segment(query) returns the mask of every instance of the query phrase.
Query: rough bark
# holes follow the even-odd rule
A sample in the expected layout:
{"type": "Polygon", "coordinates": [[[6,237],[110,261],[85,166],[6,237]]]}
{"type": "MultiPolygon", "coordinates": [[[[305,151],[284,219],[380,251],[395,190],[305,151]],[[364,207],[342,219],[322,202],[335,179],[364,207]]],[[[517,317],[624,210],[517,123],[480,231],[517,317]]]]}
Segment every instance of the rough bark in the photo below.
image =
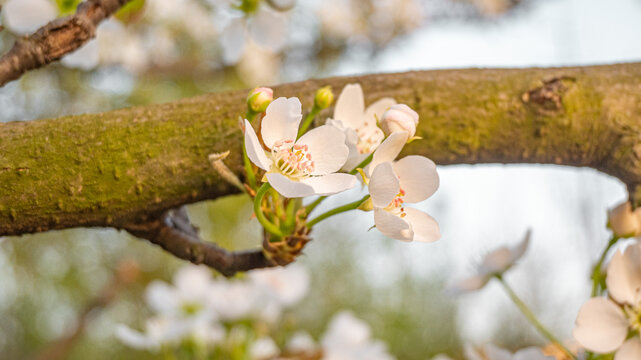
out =
{"type": "MultiPolygon", "coordinates": [[[[242,175],[241,144],[238,116],[244,113],[246,90],[206,95],[167,104],[145,106],[102,113],[33,121],[0,124],[0,235],[13,235],[82,226],[108,226],[121,228],[156,220],[167,210],[192,202],[214,198],[237,192],[235,188],[219,178],[206,158],[209,153],[231,150],[231,154],[225,161],[235,173],[242,175]]],[[[276,96],[299,96],[308,110],[315,90],[322,85],[332,85],[337,94],[345,83],[361,82],[368,102],[388,95],[416,109],[422,117],[417,134],[425,139],[409,145],[404,152],[426,155],[438,164],[519,163],[542,163],[592,167],[618,178],[627,184],[634,202],[641,203],[641,63],[604,66],[538,69],[479,69],[428,71],[309,80],[275,87],[276,96]]]]}
{"type": "Polygon", "coordinates": [[[74,51],[79,48],[95,36],[97,26],[102,20],[106,19],[131,0],[87,0],[79,5],[75,14],[70,16],[59,18],[38,29],[34,34],[18,39],[10,50],[0,58],[0,87],[13,80],[17,79],[27,71],[41,67],[60,59],[65,55],[74,51]]]}

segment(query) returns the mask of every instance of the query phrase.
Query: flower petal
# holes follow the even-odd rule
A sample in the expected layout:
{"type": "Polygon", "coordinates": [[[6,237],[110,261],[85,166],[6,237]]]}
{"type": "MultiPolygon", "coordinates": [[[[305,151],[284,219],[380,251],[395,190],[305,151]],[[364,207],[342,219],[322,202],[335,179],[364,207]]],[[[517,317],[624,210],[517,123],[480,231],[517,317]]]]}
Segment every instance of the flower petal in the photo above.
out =
{"type": "Polygon", "coordinates": [[[145,298],[147,303],[156,313],[167,314],[173,314],[179,306],[179,300],[175,289],[168,284],[162,281],[156,280],[148,285],[145,291],[145,298]]]}
{"type": "Polygon", "coordinates": [[[363,92],[360,84],[347,84],[343,89],[336,102],[333,118],[344,122],[349,126],[356,129],[361,127],[363,123],[363,116],[365,108],[363,92]]]}
{"type": "Polygon", "coordinates": [[[439,186],[439,177],[436,170],[436,166],[432,160],[422,156],[412,155],[395,162],[393,166],[394,170],[400,181],[400,186],[405,192],[404,201],[410,203],[414,203],[422,201],[428,198],[435,193],[439,186]]]}
{"type": "Polygon", "coordinates": [[[529,347],[517,351],[511,359],[514,360],[554,360],[557,359],[553,356],[546,356],[540,348],[534,347],[529,347]]]}
{"type": "Polygon", "coordinates": [[[246,28],[241,18],[233,20],[223,31],[220,37],[220,41],[223,52],[223,62],[227,65],[235,64],[239,61],[245,50],[246,38],[246,28]]]}
{"type": "Polygon", "coordinates": [[[312,187],[315,195],[320,195],[325,196],[334,194],[348,190],[354,187],[358,184],[357,178],[353,175],[341,173],[332,173],[330,174],[306,178],[301,180],[301,182],[312,187]]]}
{"type": "Polygon", "coordinates": [[[313,129],[303,135],[295,144],[308,145],[308,151],[314,164],[314,169],[311,175],[324,175],[338,171],[344,164],[348,157],[349,153],[349,149],[345,142],[345,133],[333,126],[328,125],[324,125],[313,129]]]}
{"type": "Polygon", "coordinates": [[[617,250],[608,266],[606,281],[609,293],[617,302],[621,303],[634,304],[636,295],[641,286],[641,245],[636,244],[626,247],[624,254],[617,250]]]}
{"type": "Polygon", "coordinates": [[[488,283],[491,278],[490,276],[475,275],[457,282],[449,286],[446,291],[448,295],[457,295],[478,290],[484,287],[488,283]]]}
{"type": "Polygon", "coordinates": [[[528,229],[523,239],[518,245],[511,249],[511,261],[509,261],[513,264],[523,256],[529,245],[530,240],[531,236],[531,229],[528,229]]]}
{"type": "Polygon", "coordinates": [[[393,166],[391,162],[386,162],[378,165],[374,170],[370,179],[368,186],[373,205],[377,207],[386,208],[399,193],[400,189],[400,183],[398,178],[393,169],[393,166]]]}
{"type": "Polygon", "coordinates": [[[391,238],[403,241],[411,241],[414,235],[409,223],[403,219],[381,208],[374,208],[374,219],[377,229],[384,235],[391,238]]]}
{"type": "Polygon", "coordinates": [[[294,181],[283,175],[279,173],[267,173],[266,177],[271,186],[279,193],[284,196],[290,198],[302,197],[311,196],[316,194],[314,188],[310,185],[302,182],[294,181]]]}
{"type": "Polygon", "coordinates": [[[258,45],[265,47],[274,52],[280,51],[285,43],[287,27],[287,20],[284,15],[278,12],[272,11],[266,6],[260,6],[259,10],[249,22],[248,27],[252,37],[258,45]]]}
{"type": "Polygon", "coordinates": [[[641,359],[641,339],[637,336],[638,337],[631,338],[624,343],[615,354],[614,360],[636,360],[641,359]]]}
{"type": "Polygon", "coordinates": [[[573,333],[574,338],[583,346],[588,350],[600,353],[608,353],[614,351],[619,348],[625,339],[628,332],[628,323],[625,316],[622,311],[616,304],[609,300],[604,298],[592,298],[585,303],[581,308],[577,316],[576,323],[573,333]]]}
{"type": "Polygon", "coordinates": [[[408,133],[406,132],[396,132],[392,134],[379,145],[374,153],[372,160],[365,172],[369,175],[375,169],[377,165],[381,163],[390,161],[394,161],[404,146],[407,141],[408,133]]]}
{"type": "Polygon", "coordinates": [[[245,146],[248,158],[257,166],[264,170],[269,170],[273,162],[267,157],[253,128],[249,121],[245,119],[245,136],[244,134],[245,142],[245,146]]]}
{"type": "Polygon", "coordinates": [[[397,102],[392,98],[382,98],[371,104],[365,111],[365,117],[364,121],[366,126],[373,124],[376,127],[376,119],[381,119],[382,115],[388,108],[397,102]]]}
{"type": "Polygon", "coordinates": [[[441,236],[439,226],[436,220],[429,215],[419,210],[412,208],[405,208],[404,210],[407,215],[404,219],[409,222],[414,233],[413,241],[428,242],[433,242],[439,240],[441,236]]]}
{"type": "Polygon", "coordinates": [[[151,339],[147,335],[132,329],[125,325],[121,324],[117,324],[115,328],[115,336],[119,341],[128,346],[135,349],[146,350],[152,349],[158,346],[158,343],[151,339]]]}
{"type": "Polygon", "coordinates": [[[271,150],[276,142],[286,140],[291,140],[292,144],[296,139],[300,122],[302,118],[302,105],[297,97],[287,98],[281,97],[271,102],[267,108],[265,117],[261,120],[261,133],[264,144],[271,150]]]}

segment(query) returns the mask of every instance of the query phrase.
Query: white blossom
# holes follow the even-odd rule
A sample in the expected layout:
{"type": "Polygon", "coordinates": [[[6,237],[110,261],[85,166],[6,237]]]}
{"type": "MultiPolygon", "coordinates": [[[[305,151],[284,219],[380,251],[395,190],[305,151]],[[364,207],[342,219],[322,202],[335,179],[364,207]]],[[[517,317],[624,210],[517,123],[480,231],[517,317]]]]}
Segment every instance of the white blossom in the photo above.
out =
{"type": "Polygon", "coordinates": [[[504,246],[494,250],[486,255],[477,269],[476,274],[468,278],[458,282],[449,287],[448,291],[454,294],[479,290],[487,284],[492,277],[502,274],[513,266],[524,254],[528,247],[532,231],[528,230],[520,243],[513,247],[504,246]]]}
{"type": "Polygon", "coordinates": [[[396,104],[395,100],[391,98],[383,98],[375,102],[365,109],[365,105],[363,91],[360,84],[348,84],[343,89],[336,102],[333,117],[327,120],[327,124],[336,127],[345,133],[346,144],[349,148],[349,156],[343,167],[344,170],[351,170],[360,163],[379,146],[385,137],[383,131],[376,125],[377,121],[390,106],[396,104]]]}
{"type": "Polygon", "coordinates": [[[380,360],[389,360],[394,359],[388,352],[385,344],[380,341],[371,338],[371,330],[368,324],[354,316],[351,312],[344,311],[335,315],[330,322],[326,331],[321,340],[323,355],[323,360],[348,360],[357,359],[380,360]]]}
{"type": "Polygon", "coordinates": [[[379,231],[390,238],[406,241],[434,242],[440,238],[440,232],[438,224],[434,218],[419,210],[407,207],[406,203],[415,203],[425,200],[435,193],[439,185],[439,179],[435,165],[429,158],[413,155],[394,162],[389,161],[378,164],[372,172],[368,187],[374,210],[374,219],[376,227],[379,231]]]}
{"type": "Polygon", "coordinates": [[[253,342],[250,347],[250,354],[252,360],[263,360],[270,359],[278,355],[280,351],[278,347],[272,338],[268,337],[262,337],[253,342]]]}
{"type": "Polygon", "coordinates": [[[539,347],[530,347],[521,349],[514,353],[491,344],[487,344],[481,349],[475,349],[469,346],[465,346],[465,355],[467,360],[555,360],[555,356],[546,356],[539,347]]]}
{"type": "Polygon", "coordinates": [[[641,359],[641,336],[639,332],[641,328],[641,244],[636,243],[626,248],[624,252],[617,251],[608,266],[606,281],[610,298],[592,298],[585,303],[579,311],[573,333],[575,339],[588,350],[598,353],[610,353],[616,351],[614,360],[632,360],[641,359]],[[635,334],[628,338],[628,334],[635,334]]]}
{"type": "Polygon", "coordinates": [[[2,19],[3,23],[9,30],[18,35],[24,35],[32,33],[57,17],[58,12],[52,1],[46,0],[8,0],[2,7],[2,19]]]}
{"type": "Polygon", "coordinates": [[[266,114],[261,123],[261,131],[262,139],[268,151],[264,150],[256,134],[249,121],[245,120],[245,144],[248,157],[255,165],[268,172],[265,176],[270,185],[285,197],[302,197],[314,195],[329,195],[344,191],[355,186],[357,182],[354,176],[342,173],[336,173],[346,161],[349,151],[344,142],[344,134],[339,130],[331,126],[326,125],[312,129],[296,140],[298,130],[302,117],[300,101],[296,98],[278,98],[267,107],[266,114]]]}

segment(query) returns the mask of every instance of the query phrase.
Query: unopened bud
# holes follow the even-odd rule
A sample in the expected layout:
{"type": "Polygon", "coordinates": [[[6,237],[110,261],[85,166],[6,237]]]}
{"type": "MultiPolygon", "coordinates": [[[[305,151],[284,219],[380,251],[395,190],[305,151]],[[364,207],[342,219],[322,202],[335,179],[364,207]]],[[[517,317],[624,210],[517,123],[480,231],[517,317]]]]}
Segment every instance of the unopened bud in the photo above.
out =
{"type": "Polygon", "coordinates": [[[239,3],[238,8],[246,14],[252,14],[257,11],[259,4],[260,6],[260,0],[241,0],[240,5],[239,3]]]}
{"type": "Polygon", "coordinates": [[[320,109],[324,109],[330,106],[334,99],[334,95],[332,91],[330,86],[326,86],[317,90],[314,100],[314,105],[320,109]]]}
{"type": "Polygon", "coordinates": [[[615,236],[623,238],[641,236],[641,208],[637,208],[633,212],[630,202],[627,201],[610,210],[608,214],[608,225],[612,230],[615,236]]]}
{"type": "Polygon", "coordinates": [[[380,125],[383,131],[388,135],[389,135],[395,132],[399,132],[403,131],[408,132],[408,140],[414,138],[419,120],[419,114],[405,104],[394,104],[389,109],[384,112],[380,120],[380,125]]]}
{"type": "Polygon", "coordinates": [[[264,112],[273,99],[273,91],[271,88],[263,87],[253,89],[248,96],[247,101],[248,108],[255,113],[260,113],[264,112]]]}

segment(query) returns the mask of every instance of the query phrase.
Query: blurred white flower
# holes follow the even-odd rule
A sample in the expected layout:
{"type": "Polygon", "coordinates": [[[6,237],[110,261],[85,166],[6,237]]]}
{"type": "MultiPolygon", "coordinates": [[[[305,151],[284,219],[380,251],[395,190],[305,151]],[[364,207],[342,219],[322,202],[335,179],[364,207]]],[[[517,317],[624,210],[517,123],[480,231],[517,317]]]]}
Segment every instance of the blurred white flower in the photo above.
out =
{"type": "Polygon", "coordinates": [[[24,35],[32,33],[57,17],[58,12],[52,1],[46,0],[8,0],[2,7],[2,20],[5,27],[17,35],[24,35]]]}
{"type": "Polygon", "coordinates": [[[286,17],[283,13],[274,11],[267,6],[259,6],[257,13],[248,15],[243,14],[243,16],[232,20],[223,30],[220,39],[225,64],[230,65],[237,63],[246,52],[250,58],[253,54],[246,47],[247,42],[251,39],[260,47],[273,53],[277,53],[283,48],[286,39],[287,23],[286,17]]]}
{"type": "MultiPolygon", "coordinates": [[[[288,266],[251,271],[248,276],[251,282],[261,290],[270,299],[285,307],[293,305],[301,300],[308,293],[310,279],[309,274],[306,268],[299,264],[292,264],[288,266]]],[[[262,300],[267,300],[263,295],[262,300]]]]}
{"type": "Polygon", "coordinates": [[[233,280],[221,279],[215,281],[210,288],[211,301],[216,312],[221,320],[228,321],[235,321],[245,319],[254,315],[259,304],[261,294],[255,286],[247,281],[239,280],[233,280]]]}
{"type": "Polygon", "coordinates": [[[487,254],[477,269],[477,273],[473,276],[458,282],[448,287],[448,292],[452,294],[458,294],[478,290],[485,286],[492,277],[502,274],[513,266],[523,255],[528,247],[532,231],[528,230],[521,242],[512,248],[508,247],[501,247],[487,254]]]}
{"type": "Polygon", "coordinates": [[[608,353],[616,351],[614,360],[626,360],[641,359],[641,336],[639,332],[641,328],[641,244],[636,243],[627,247],[623,253],[617,250],[608,267],[606,281],[610,298],[592,298],[585,303],[579,311],[573,333],[575,339],[588,350],[598,353],[608,353]],[[634,334],[631,338],[628,334],[634,334]]]}
{"type": "Polygon", "coordinates": [[[147,0],[145,14],[155,23],[160,23],[167,27],[184,31],[192,38],[200,42],[211,41],[215,41],[218,34],[212,15],[209,9],[200,2],[193,0],[147,0]]]}
{"type": "Polygon", "coordinates": [[[382,130],[377,126],[376,122],[390,106],[396,104],[395,100],[391,98],[383,98],[373,103],[369,107],[365,108],[364,97],[363,91],[360,84],[348,84],[343,89],[336,102],[333,117],[327,120],[327,124],[336,127],[345,133],[346,140],[345,141],[349,149],[349,156],[343,167],[344,170],[351,170],[360,163],[379,146],[385,137],[382,130]]]}
{"type": "Polygon", "coordinates": [[[178,342],[178,336],[182,330],[173,326],[171,319],[164,317],[155,317],[147,320],[145,324],[145,329],[142,333],[132,329],[125,325],[120,324],[116,325],[115,332],[116,338],[126,345],[136,349],[156,351],[163,346],[178,342]]]}
{"type": "Polygon", "coordinates": [[[303,197],[315,195],[329,195],[344,191],[355,186],[357,182],[354,176],[342,173],[336,173],[346,161],[349,151],[344,142],[344,134],[336,128],[326,125],[312,129],[296,140],[298,129],[302,117],[300,101],[296,98],[278,98],[267,107],[266,114],[261,121],[261,133],[263,142],[270,152],[265,151],[249,121],[245,120],[245,145],[249,159],[256,165],[267,172],[265,176],[270,185],[282,195],[286,197],[303,197]]]}
{"type": "Polygon", "coordinates": [[[61,63],[68,68],[77,68],[86,71],[91,70],[97,66],[99,62],[99,41],[96,39],[92,39],[75,51],[66,55],[61,59],[61,63]]]}
{"type": "Polygon", "coordinates": [[[414,137],[419,120],[419,116],[415,111],[405,104],[394,104],[384,112],[380,119],[381,129],[388,135],[395,132],[401,132],[403,131],[408,133],[408,140],[414,137]]]}
{"type": "Polygon", "coordinates": [[[514,353],[491,344],[487,344],[481,349],[475,349],[469,346],[465,346],[465,355],[467,360],[555,360],[555,356],[546,356],[539,347],[530,347],[521,349],[514,353]]]}
{"type": "Polygon", "coordinates": [[[383,162],[375,167],[369,180],[368,188],[374,209],[374,219],[377,229],[387,237],[404,241],[434,242],[440,238],[440,231],[437,221],[429,215],[417,209],[406,207],[406,203],[415,203],[425,200],[435,193],[439,185],[439,178],[436,170],[436,166],[429,158],[413,155],[394,162],[383,162]]]}
{"type": "Polygon", "coordinates": [[[636,209],[633,211],[629,201],[625,201],[609,211],[608,214],[608,224],[615,236],[623,238],[641,236],[641,207],[636,209]]]}
{"type": "Polygon", "coordinates": [[[320,2],[320,6],[317,12],[320,21],[322,33],[329,37],[340,41],[344,41],[351,37],[357,36],[365,34],[366,25],[359,16],[359,6],[350,0],[333,0],[330,6],[327,2],[320,2]]]}
{"type": "Polygon", "coordinates": [[[314,353],[317,349],[317,345],[313,338],[307,332],[303,331],[297,331],[288,341],[286,346],[286,350],[291,353],[298,354],[314,353]]]}
{"type": "Polygon", "coordinates": [[[250,351],[250,355],[252,360],[264,360],[273,358],[278,355],[279,355],[280,351],[278,347],[272,338],[268,337],[263,337],[258,339],[251,344],[250,351]]]}
{"type": "Polygon", "coordinates": [[[355,317],[351,312],[343,311],[334,316],[321,340],[323,355],[323,360],[346,360],[357,359],[380,360],[387,360],[394,359],[388,352],[385,344],[380,341],[371,338],[371,331],[369,325],[363,321],[355,317]]]}

